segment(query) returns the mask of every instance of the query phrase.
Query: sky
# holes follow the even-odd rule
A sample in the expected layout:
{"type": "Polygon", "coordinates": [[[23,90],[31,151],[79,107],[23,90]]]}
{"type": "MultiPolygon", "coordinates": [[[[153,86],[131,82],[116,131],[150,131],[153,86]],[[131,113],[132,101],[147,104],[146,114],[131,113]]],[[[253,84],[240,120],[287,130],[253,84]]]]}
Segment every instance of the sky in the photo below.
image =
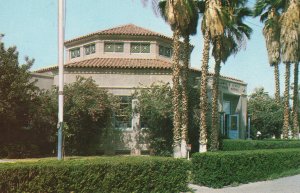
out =
{"type": "MultiPolygon", "coordinates": [[[[13,46],[17,46],[19,53],[19,60],[21,64],[24,63],[24,57],[27,56],[36,60],[31,70],[58,64],[58,50],[57,23],[58,0],[0,0],[0,32],[6,35],[2,40],[6,47],[13,46]]],[[[150,3],[145,6],[141,0],[66,0],[66,9],[65,40],[97,31],[131,23],[144,28],[172,37],[172,31],[166,22],[160,17],[155,15],[150,3]]],[[[272,96],[274,95],[274,69],[268,65],[268,61],[264,38],[262,34],[263,24],[256,18],[248,18],[244,22],[253,28],[251,40],[247,41],[245,48],[240,51],[236,56],[231,56],[225,64],[222,64],[221,75],[233,77],[244,81],[248,84],[247,88],[248,94],[251,94],[255,88],[262,87],[272,96]]],[[[191,37],[191,43],[195,46],[191,56],[191,67],[200,69],[202,56],[203,40],[200,29],[200,25],[198,25],[198,32],[196,36],[191,37]]],[[[281,95],[283,93],[284,87],[284,65],[280,64],[281,95]]],[[[210,71],[213,72],[213,66],[214,62],[212,57],[210,57],[210,71]]],[[[249,0],[249,7],[254,5],[255,0],[249,0]]]]}

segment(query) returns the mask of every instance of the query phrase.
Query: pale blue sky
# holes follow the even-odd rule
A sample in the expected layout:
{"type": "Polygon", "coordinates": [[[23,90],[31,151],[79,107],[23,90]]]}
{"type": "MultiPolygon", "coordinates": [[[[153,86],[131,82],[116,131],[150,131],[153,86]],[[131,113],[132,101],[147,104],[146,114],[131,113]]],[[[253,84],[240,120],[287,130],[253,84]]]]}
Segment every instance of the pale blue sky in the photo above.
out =
{"type": "MultiPolygon", "coordinates": [[[[3,41],[6,47],[16,45],[20,55],[20,63],[24,62],[24,57],[28,56],[35,59],[33,70],[55,64],[57,64],[57,0],[0,0],[0,32],[5,34],[3,41]]],[[[161,18],[154,15],[150,4],[146,7],[142,4],[140,0],[66,0],[66,40],[92,32],[130,23],[164,34],[171,37],[172,33],[169,27],[161,18]]],[[[264,40],[261,32],[263,24],[256,19],[247,19],[247,24],[252,27],[254,31],[251,40],[247,42],[246,49],[239,52],[235,57],[233,56],[222,66],[221,73],[223,75],[234,77],[242,80],[248,83],[248,95],[257,87],[265,87],[266,91],[273,95],[274,91],[273,70],[268,63],[264,40]]],[[[203,44],[202,37],[199,30],[198,35],[191,38],[191,42],[195,47],[191,57],[191,63],[193,68],[200,68],[203,44]]],[[[281,92],[283,92],[283,79],[284,67],[282,64],[280,68],[281,78],[281,92]]],[[[256,0],[250,0],[249,5],[252,6],[256,0]]],[[[210,71],[214,68],[211,66],[210,71]]]]}

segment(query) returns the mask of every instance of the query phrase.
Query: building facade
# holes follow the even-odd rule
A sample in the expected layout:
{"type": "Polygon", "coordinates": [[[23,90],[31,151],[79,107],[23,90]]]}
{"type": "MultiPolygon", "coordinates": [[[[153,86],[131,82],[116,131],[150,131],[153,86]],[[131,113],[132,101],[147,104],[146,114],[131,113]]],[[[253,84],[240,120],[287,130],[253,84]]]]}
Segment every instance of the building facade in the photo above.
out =
{"type": "MultiPolygon", "coordinates": [[[[172,84],[172,38],[163,35],[144,28],[129,24],[93,33],[72,39],[65,42],[66,52],[66,61],[64,67],[64,80],[66,84],[74,82],[77,76],[81,76],[87,78],[92,77],[98,86],[107,90],[113,94],[121,97],[125,101],[129,99],[131,95],[137,87],[147,87],[156,82],[163,82],[172,84]]],[[[228,77],[220,77],[219,111],[221,116],[221,127],[222,133],[233,139],[246,138],[246,129],[247,95],[246,90],[247,84],[243,81],[228,77]]],[[[39,87],[47,89],[54,85],[58,85],[58,66],[53,66],[38,70],[32,74],[34,79],[36,78],[39,87]]],[[[200,81],[201,71],[190,68],[190,77],[196,86],[200,81]]],[[[120,125],[120,127],[127,127],[127,132],[132,128],[130,122],[126,125],[120,125]]],[[[210,75],[208,88],[212,89],[212,78],[210,75]]]]}

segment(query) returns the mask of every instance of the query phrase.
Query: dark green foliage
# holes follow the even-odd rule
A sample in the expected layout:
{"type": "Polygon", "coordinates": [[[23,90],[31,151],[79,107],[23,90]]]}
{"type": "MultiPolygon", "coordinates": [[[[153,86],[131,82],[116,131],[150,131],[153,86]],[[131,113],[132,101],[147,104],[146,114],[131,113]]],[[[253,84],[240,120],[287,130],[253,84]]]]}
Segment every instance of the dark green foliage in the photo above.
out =
{"type": "Polygon", "coordinates": [[[64,131],[65,133],[65,150],[68,155],[88,155],[95,154],[99,146],[100,141],[100,137],[103,132],[104,128],[110,127],[112,112],[112,96],[108,94],[106,90],[99,88],[92,78],[85,79],[81,77],[77,77],[76,82],[69,84],[65,86],[65,102],[64,106],[65,112],[65,121],[67,126],[64,131]]]}
{"type": "Polygon", "coordinates": [[[298,140],[226,140],[226,138],[223,142],[222,150],[225,151],[238,151],[249,150],[268,149],[275,149],[294,148],[300,148],[300,141],[298,140]]]}
{"type": "MultiPolygon", "coordinates": [[[[31,140],[35,143],[39,150],[39,154],[31,154],[30,157],[35,156],[33,157],[40,156],[49,155],[55,153],[56,145],[56,138],[57,116],[58,111],[57,106],[57,96],[54,91],[40,91],[36,93],[34,100],[36,105],[32,110],[31,117],[29,124],[29,127],[32,131],[33,135],[31,140]]],[[[29,156],[24,156],[27,157],[29,156]]]]}
{"type": "MultiPolygon", "coordinates": [[[[188,109],[189,115],[189,122],[188,135],[188,139],[187,143],[192,145],[191,153],[192,152],[199,152],[199,132],[200,114],[199,103],[200,98],[199,87],[193,88],[190,83],[188,88],[189,94],[189,102],[188,106],[189,110],[188,109]]],[[[191,83],[191,78],[190,81],[191,83]]]]}
{"type": "Polygon", "coordinates": [[[149,137],[150,147],[155,155],[172,155],[173,132],[172,131],[173,127],[172,122],[173,118],[172,103],[172,91],[170,85],[161,83],[157,83],[150,86],[150,89],[141,89],[135,93],[134,98],[138,99],[140,103],[138,110],[140,112],[141,116],[142,127],[146,128],[145,130],[149,137]]]}
{"type": "Polygon", "coordinates": [[[13,192],[17,193],[26,192],[34,192],[63,193],[67,192],[100,193],[123,193],[134,192],[138,193],[142,192],[173,193],[187,190],[187,170],[188,164],[183,160],[168,158],[128,157],[101,158],[61,161],[42,161],[34,163],[0,164],[0,192],[3,193],[13,192]]]}
{"type": "MultiPolygon", "coordinates": [[[[140,102],[139,110],[141,114],[142,127],[147,129],[143,130],[148,133],[149,138],[150,146],[153,151],[154,155],[161,155],[168,156],[172,155],[173,133],[172,131],[173,127],[172,94],[171,88],[169,84],[161,83],[153,83],[149,89],[140,89],[134,94],[133,98],[137,98],[140,102]]],[[[193,89],[190,83],[188,86],[189,98],[190,98],[188,106],[189,110],[189,121],[188,136],[189,138],[187,142],[192,144],[192,151],[198,151],[198,144],[199,134],[198,130],[199,126],[199,110],[198,106],[199,102],[199,93],[198,89],[193,89]]]]}
{"type": "Polygon", "coordinates": [[[31,99],[35,92],[36,88],[33,83],[29,82],[30,78],[29,69],[33,64],[33,60],[26,59],[27,63],[23,65],[19,65],[18,58],[18,53],[15,46],[7,49],[5,48],[3,43],[0,41],[0,122],[1,134],[0,143],[16,142],[19,141],[26,140],[23,134],[27,132],[23,130],[28,126],[30,110],[31,106],[33,105],[31,99]]]}
{"type": "Polygon", "coordinates": [[[212,187],[221,187],[235,183],[245,183],[269,179],[268,178],[272,175],[281,173],[292,169],[296,169],[300,167],[300,148],[295,149],[287,149],[243,151],[227,152],[221,152],[197,153],[193,155],[192,162],[192,170],[194,183],[212,187]]]}
{"type": "Polygon", "coordinates": [[[275,100],[276,99],[271,98],[264,90],[263,88],[258,88],[255,93],[251,94],[249,99],[248,106],[248,113],[251,114],[251,138],[256,138],[256,134],[258,130],[262,133],[261,134],[260,138],[270,138],[274,136],[279,139],[281,132],[282,134],[283,120],[283,105],[277,104],[275,100]]]}
{"type": "Polygon", "coordinates": [[[26,63],[22,65],[19,64],[18,59],[18,53],[16,47],[5,48],[4,43],[0,41],[0,133],[1,131],[0,140],[0,149],[1,147],[0,157],[5,157],[16,158],[40,155],[44,153],[42,147],[51,147],[51,142],[46,134],[50,133],[49,127],[45,127],[41,123],[39,127],[33,127],[33,125],[37,126],[36,121],[40,119],[40,112],[45,110],[42,105],[42,99],[38,97],[40,94],[38,89],[34,84],[36,83],[31,78],[29,70],[34,61],[25,57],[26,63]]]}

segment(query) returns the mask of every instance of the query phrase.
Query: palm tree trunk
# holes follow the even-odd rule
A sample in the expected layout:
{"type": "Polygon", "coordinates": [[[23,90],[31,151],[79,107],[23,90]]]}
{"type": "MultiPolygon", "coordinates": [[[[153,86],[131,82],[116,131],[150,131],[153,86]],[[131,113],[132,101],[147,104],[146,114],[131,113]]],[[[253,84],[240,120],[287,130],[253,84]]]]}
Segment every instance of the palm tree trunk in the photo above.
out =
{"type": "Polygon", "coordinates": [[[285,83],[284,100],[284,115],[283,132],[283,137],[284,139],[288,139],[289,125],[289,93],[290,75],[290,63],[286,63],[285,66],[286,66],[285,79],[285,83]]]}
{"type": "Polygon", "coordinates": [[[181,74],[182,74],[182,118],[181,137],[181,153],[182,157],[186,158],[187,156],[187,148],[186,150],[188,135],[188,125],[189,121],[188,112],[188,73],[189,61],[190,53],[189,44],[190,40],[188,35],[184,37],[184,53],[183,70],[181,74]]]}
{"type": "Polygon", "coordinates": [[[299,139],[299,131],[298,114],[298,82],[298,71],[299,63],[295,63],[294,74],[294,82],[293,99],[293,138],[299,139]]]}
{"type": "Polygon", "coordinates": [[[174,116],[173,114],[173,150],[174,156],[175,158],[179,158],[181,157],[180,144],[180,138],[181,140],[180,131],[180,122],[179,101],[179,95],[180,97],[179,88],[180,67],[179,64],[179,34],[180,34],[178,29],[175,29],[173,33],[173,39],[174,43],[173,48],[173,61],[172,72],[173,92],[173,96],[172,100],[174,116]]]}
{"type": "Polygon", "coordinates": [[[279,75],[279,64],[277,63],[278,64],[274,64],[274,70],[275,86],[275,100],[277,104],[280,104],[280,90],[279,75]]]}
{"type": "Polygon", "coordinates": [[[211,140],[211,144],[210,149],[213,151],[215,151],[219,149],[219,124],[218,107],[219,87],[218,88],[219,82],[219,78],[221,66],[221,43],[220,38],[218,35],[216,42],[217,40],[216,44],[215,67],[214,71],[212,87],[212,125],[211,140]]]}
{"type": "Polygon", "coordinates": [[[206,152],[207,150],[207,119],[208,103],[207,90],[207,86],[208,78],[207,80],[208,72],[209,53],[210,49],[210,37],[208,28],[205,32],[204,39],[204,44],[202,60],[201,73],[201,78],[200,99],[200,133],[199,142],[200,146],[199,148],[199,152],[206,152]]]}

